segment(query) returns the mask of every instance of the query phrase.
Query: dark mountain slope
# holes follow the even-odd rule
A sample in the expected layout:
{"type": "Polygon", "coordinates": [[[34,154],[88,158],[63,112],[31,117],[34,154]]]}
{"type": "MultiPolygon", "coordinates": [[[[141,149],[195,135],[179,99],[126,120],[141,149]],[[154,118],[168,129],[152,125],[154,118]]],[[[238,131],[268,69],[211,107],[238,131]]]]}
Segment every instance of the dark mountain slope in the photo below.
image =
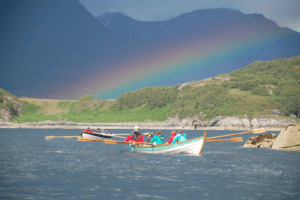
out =
{"type": "Polygon", "coordinates": [[[173,40],[184,39],[196,35],[199,37],[207,37],[213,34],[218,34],[222,31],[241,31],[259,34],[263,34],[267,31],[272,31],[276,32],[282,29],[274,22],[265,18],[263,15],[255,14],[247,15],[235,10],[225,9],[207,9],[205,10],[199,10],[184,14],[172,19],[166,21],[152,22],[147,22],[137,21],[120,13],[107,13],[102,15],[97,18],[101,23],[114,32],[122,34],[132,38],[140,38],[154,42],[164,42],[173,40]]]}
{"type": "Polygon", "coordinates": [[[53,97],[54,93],[65,90],[61,85],[71,85],[74,80],[85,77],[94,72],[96,68],[100,67],[116,58],[121,59],[126,58],[139,52],[146,43],[140,40],[131,39],[127,37],[115,33],[109,30],[101,24],[76,0],[50,0],[41,0],[37,1],[33,0],[24,1],[16,0],[12,0],[5,4],[6,8],[2,9],[0,24],[1,26],[0,35],[1,53],[2,53],[0,73],[1,87],[19,96],[24,95],[34,97],[39,97],[48,96],[45,90],[53,97]]]}
{"type": "MultiPolygon", "coordinates": [[[[258,60],[265,61],[284,58],[288,58],[300,55],[300,33],[286,28],[281,28],[274,22],[266,18],[260,14],[245,14],[237,10],[225,9],[206,9],[204,10],[197,10],[190,13],[183,14],[175,18],[166,21],[152,22],[147,22],[137,21],[120,13],[107,13],[96,18],[109,29],[117,33],[133,38],[137,38],[149,41],[157,45],[161,45],[161,49],[172,51],[175,49],[184,53],[188,49],[191,55],[196,55],[203,56],[203,60],[208,60],[205,62],[195,60],[194,64],[199,69],[199,73],[190,73],[190,75],[183,77],[179,75],[173,80],[181,80],[181,83],[193,80],[198,80],[217,75],[221,73],[227,73],[233,70],[244,67],[253,62],[258,60]]],[[[170,84],[173,85],[180,83],[174,81],[170,84]]]]}

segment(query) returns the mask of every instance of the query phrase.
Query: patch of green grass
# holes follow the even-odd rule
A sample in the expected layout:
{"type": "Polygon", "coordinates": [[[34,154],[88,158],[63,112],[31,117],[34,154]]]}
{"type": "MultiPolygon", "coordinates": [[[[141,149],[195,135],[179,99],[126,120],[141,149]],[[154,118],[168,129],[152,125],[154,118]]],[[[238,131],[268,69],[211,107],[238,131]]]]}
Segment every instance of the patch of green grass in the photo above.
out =
{"type": "Polygon", "coordinates": [[[220,110],[227,111],[228,110],[229,104],[227,103],[223,103],[223,106],[219,108],[222,109],[220,110]]]}
{"type": "Polygon", "coordinates": [[[27,114],[23,116],[17,116],[13,118],[12,119],[11,121],[16,123],[31,122],[36,122],[49,120],[54,121],[58,121],[59,116],[57,115],[46,115],[42,113],[30,113],[28,114],[27,114]]]}
{"type": "Polygon", "coordinates": [[[0,103],[0,108],[8,108],[7,105],[6,105],[2,103],[0,103]]]}
{"type": "Polygon", "coordinates": [[[61,108],[69,108],[70,106],[71,101],[61,101],[56,104],[61,108]]]}
{"type": "Polygon", "coordinates": [[[24,110],[23,112],[20,116],[16,116],[11,119],[12,122],[22,123],[23,122],[36,122],[50,120],[54,121],[58,121],[59,116],[57,115],[46,115],[43,113],[38,112],[38,111],[40,108],[40,107],[33,104],[27,103],[26,102],[24,106],[24,110]],[[21,116],[22,115],[24,116],[21,116]]]}
{"type": "Polygon", "coordinates": [[[145,120],[158,121],[164,121],[167,119],[166,117],[169,112],[169,110],[172,106],[174,104],[170,104],[166,106],[161,108],[155,108],[150,110],[149,108],[139,109],[138,110],[134,109],[130,110],[130,109],[118,111],[114,110],[116,109],[111,109],[104,112],[102,112],[99,110],[95,111],[90,108],[83,110],[81,110],[77,116],[77,112],[70,111],[70,112],[66,114],[62,114],[61,116],[68,119],[69,121],[76,122],[131,122],[144,122],[145,120]]]}

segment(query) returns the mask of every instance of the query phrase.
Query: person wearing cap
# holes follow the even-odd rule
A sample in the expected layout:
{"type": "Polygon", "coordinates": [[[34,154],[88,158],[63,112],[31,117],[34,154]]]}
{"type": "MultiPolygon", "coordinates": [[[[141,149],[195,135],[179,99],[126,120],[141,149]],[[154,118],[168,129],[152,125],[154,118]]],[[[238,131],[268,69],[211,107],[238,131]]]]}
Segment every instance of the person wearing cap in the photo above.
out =
{"type": "Polygon", "coordinates": [[[139,133],[139,127],[137,126],[135,126],[133,131],[132,132],[132,137],[134,137],[134,139],[138,142],[143,142],[143,136],[142,136],[140,131],[139,133]]]}
{"type": "Polygon", "coordinates": [[[147,137],[148,135],[147,140],[146,142],[150,142],[154,136],[153,137],[153,133],[148,133],[147,137]]]}
{"type": "Polygon", "coordinates": [[[188,140],[186,138],[186,134],[184,133],[180,130],[173,140],[172,143],[178,142],[182,142],[188,140]]]}
{"type": "Polygon", "coordinates": [[[174,131],[171,131],[171,137],[169,139],[168,144],[171,144],[173,140],[177,134],[176,131],[172,130],[174,131]]]}
{"type": "Polygon", "coordinates": [[[163,135],[160,130],[159,130],[155,136],[151,139],[150,143],[155,143],[153,142],[163,144],[164,143],[164,139],[163,135]]]}
{"type": "Polygon", "coordinates": [[[142,136],[140,131],[139,133],[139,127],[137,126],[135,126],[133,132],[132,130],[132,134],[128,136],[127,137],[125,140],[125,142],[131,142],[129,141],[134,142],[143,142],[143,136],[142,136]]]}
{"type": "Polygon", "coordinates": [[[94,129],[94,133],[100,133],[100,129],[98,128],[96,129],[94,129]]]}

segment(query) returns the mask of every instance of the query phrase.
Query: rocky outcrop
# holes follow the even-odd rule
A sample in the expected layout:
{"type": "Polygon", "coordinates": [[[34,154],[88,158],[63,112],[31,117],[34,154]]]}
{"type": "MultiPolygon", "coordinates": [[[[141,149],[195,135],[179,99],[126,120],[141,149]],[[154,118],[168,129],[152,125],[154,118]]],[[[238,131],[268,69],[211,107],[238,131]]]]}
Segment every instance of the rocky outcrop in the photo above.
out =
{"type": "Polygon", "coordinates": [[[14,105],[14,111],[15,109],[18,113],[22,113],[23,111],[23,107],[24,107],[22,103],[18,101],[12,100],[11,100],[14,105]]]}
{"type": "Polygon", "coordinates": [[[7,108],[1,108],[0,111],[0,117],[8,121],[8,120],[12,119],[12,116],[9,109],[7,108]]]}
{"type": "MultiPolygon", "coordinates": [[[[7,96],[6,99],[3,100],[3,104],[7,104],[8,102],[12,102],[14,106],[14,108],[13,109],[19,113],[23,112],[23,104],[21,102],[14,100],[11,96],[7,96]]],[[[13,117],[9,108],[1,108],[0,111],[0,117],[6,120],[9,120],[13,118],[11,117],[13,117]]]]}
{"type": "Polygon", "coordinates": [[[285,129],[282,130],[275,141],[272,147],[272,149],[283,150],[300,150],[300,125],[297,125],[293,126],[289,126],[285,129]]]}
{"type": "Polygon", "coordinates": [[[287,119],[289,118],[283,119],[277,119],[267,118],[263,116],[255,118],[253,118],[250,120],[246,115],[242,117],[233,116],[235,117],[225,117],[225,118],[218,121],[215,126],[229,127],[236,126],[248,128],[255,128],[274,127],[285,127],[291,124],[297,124],[297,121],[294,119],[287,119]]]}
{"type": "Polygon", "coordinates": [[[279,115],[262,116],[255,118],[250,118],[246,115],[242,116],[235,116],[231,117],[221,116],[217,116],[216,118],[207,121],[202,119],[207,115],[201,113],[193,117],[187,117],[183,119],[180,119],[178,114],[173,117],[169,117],[164,124],[171,127],[176,126],[181,126],[191,128],[196,126],[197,128],[204,127],[218,127],[221,129],[230,129],[234,128],[243,129],[253,129],[257,128],[276,127],[285,127],[291,124],[297,124],[297,120],[288,118],[284,119],[278,119],[266,118],[271,117],[277,118],[275,117],[279,115]]]}
{"type": "Polygon", "coordinates": [[[250,137],[242,147],[247,148],[271,148],[277,136],[276,134],[263,134],[258,136],[250,137]]]}
{"type": "Polygon", "coordinates": [[[222,116],[217,116],[217,117],[209,121],[208,125],[211,126],[213,126],[219,122],[222,118],[222,116]]]}
{"type": "Polygon", "coordinates": [[[199,82],[195,84],[195,82],[191,82],[183,83],[180,87],[179,85],[178,90],[182,91],[181,90],[182,88],[187,85],[191,85],[192,87],[196,87],[203,86],[211,81],[213,78],[216,79],[215,82],[222,81],[222,82],[225,81],[229,81],[230,79],[231,78],[227,76],[227,77],[216,76],[216,77],[211,78],[207,78],[202,80],[199,82]]]}
{"type": "Polygon", "coordinates": [[[9,123],[11,122],[1,119],[0,120],[0,126],[7,126],[15,124],[13,123],[9,123]]]}
{"type": "Polygon", "coordinates": [[[275,114],[280,115],[281,114],[279,110],[277,109],[271,109],[271,112],[275,114]]]}
{"type": "Polygon", "coordinates": [[[241,118],[237,116],[233,116],[235,117],[227,117],[223,119],[222,119],[216,123],[216,126],[230,127],[231,126],[242,126],[246,128],[250,128],[251,127],[249,119],[245,117],[241,118]]]}

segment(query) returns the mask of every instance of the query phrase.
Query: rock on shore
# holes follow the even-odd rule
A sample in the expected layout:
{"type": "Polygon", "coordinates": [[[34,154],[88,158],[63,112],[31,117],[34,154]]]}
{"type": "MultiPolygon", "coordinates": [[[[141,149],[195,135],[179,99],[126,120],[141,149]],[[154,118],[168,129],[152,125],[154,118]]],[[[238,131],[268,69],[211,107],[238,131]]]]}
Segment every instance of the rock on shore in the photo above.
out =
{"type": "Polygon", "coordinates": [[[262,135],[251,137],[250,137],[242,147],[247,148],[271,148],[277,136],[276,134],[262,134],[262,135]]]}
{"type": "Polygon", "coordinates": [[[194,118],[188,117],[180,120],[178,114],[173,117],[169,117],[166,121],[166,126],[176,126],[187,127],[191,128],[195,126],[199,128],[204,127],[213,127],[221,129],[227,130],[236,129],[244,130],[251,129],[273,127],[285,127],[291,124],[297,124],[297,120],[289,118],[281,119],[275,119],[280,116],[276,114],[254,117],[256,118],[251,118],[246,115],[229,117],[230,116],[218,116],[212,120],[206,121],[202,119],[206,116],[201,113],[200,114],[193,117],[194,118]]]}
{"type": "Polygon", "coordinates": [[[283,150],[300,150],[300,126],[298,125],[294,125],[296,126],[289,126],[285,129],[282,130],[275,141],[272,147],[272,149],[283,150]]]}
{"type": "Polygon", "coordinates": [[[275,134],[267,134],[256,136],[249,138],[246,142],[242,147],[249,148],[270,148],[278,150],[293,150],[300,151],[300,126],[298,125],[291,125],[286,128],[282,130],[278,136],[277,138],[275,134]]]}

